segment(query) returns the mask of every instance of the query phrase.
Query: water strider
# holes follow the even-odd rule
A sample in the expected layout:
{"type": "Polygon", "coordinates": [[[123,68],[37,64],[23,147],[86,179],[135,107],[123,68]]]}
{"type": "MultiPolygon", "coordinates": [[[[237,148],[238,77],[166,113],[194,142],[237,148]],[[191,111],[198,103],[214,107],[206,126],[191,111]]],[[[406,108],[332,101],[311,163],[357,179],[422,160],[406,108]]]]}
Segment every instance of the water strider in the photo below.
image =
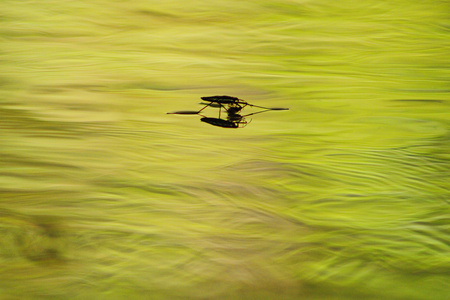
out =
{"type": "Polygon", "coordinates": [[[201,97],[201,99],[210,102],[206,104],[203,108],[197,111],[178,111],[167,113],[170,114],[179,114],[188,115],[197,114],[202,116],[201,121],[215,126],[226,128],[240,128],[245,127],[248,123],[245,118],[245,117],[256,114],[266,112],[272,110],[288,110],[288,108],[269,108],[250,104],[243,100],[236,97],[223,95],[224,96],[213,96],[201,97]],[[219,108],[219,114],[218,118],[214,118],[203,116],[205,115],[200,114],[203,110],[210,106],[219,108]],[[261,108],[264,110],[244,115],[241,115],[240,112],[247,106],[261,108]],[[227,119],[221,118],[221,112],[223,108],[227,115],[227,119]]]}

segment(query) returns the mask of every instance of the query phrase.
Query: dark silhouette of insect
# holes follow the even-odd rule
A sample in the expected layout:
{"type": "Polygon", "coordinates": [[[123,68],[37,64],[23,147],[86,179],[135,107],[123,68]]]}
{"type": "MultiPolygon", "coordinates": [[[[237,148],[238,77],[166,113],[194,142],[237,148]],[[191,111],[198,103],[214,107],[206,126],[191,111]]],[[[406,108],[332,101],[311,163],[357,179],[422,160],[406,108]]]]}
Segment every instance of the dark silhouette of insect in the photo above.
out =
{"type": "Polygon", "coordinates": [[[201,121],[215,126],[226,128],[238,128],[245,127],[248,123],[245,118],[251,115],[257,114],[273,110],[288,110],[288,108],[269,108],[250,104],[243,100],[236,97],[222,95],[224,96],[215,96],[201,97],[202,100],[207,101],[207,103],[200,103],[205,105],[203,108],[197,111],[178,111],[167,113],[170,114],[197,115],[202,116],[201,121]],[[200,113],[208,107],[212,107],[219,108],[219,114],[217,118],[206,117],[200,113]],[[263,109],[263,110],[248,114],[242,116],[241,111],[247,106],[259,108],[263,109]],[[225,113],[226,117],[222,119],[222,117],[225,113]],[[224,114],[222,112],[224,109],[224,114]]]}

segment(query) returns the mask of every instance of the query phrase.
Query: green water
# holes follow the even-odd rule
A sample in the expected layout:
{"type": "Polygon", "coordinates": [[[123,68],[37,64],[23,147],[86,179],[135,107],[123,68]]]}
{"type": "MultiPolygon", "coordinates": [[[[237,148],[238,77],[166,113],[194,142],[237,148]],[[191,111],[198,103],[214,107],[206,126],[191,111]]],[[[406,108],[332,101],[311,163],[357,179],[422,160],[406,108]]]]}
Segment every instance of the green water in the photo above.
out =
{"type": "MultiPolygon", "coordinates": [[[[1,1],[0,10],[0,299],[294,299],[380,299],[445,300],[450,292],[449,124],[448,1],[249,0],[93,1],[1,1]],[[225,95],[237,96],[257,105],[287,107],[291,110],[255,115],[244,129],[223,129],[200,122],[197,116],[166,115],[167,111],[199,109],[200,96],[225,95]]],[[[214,118],[216,111],[210,107],[205,112],[214,118]]]]}

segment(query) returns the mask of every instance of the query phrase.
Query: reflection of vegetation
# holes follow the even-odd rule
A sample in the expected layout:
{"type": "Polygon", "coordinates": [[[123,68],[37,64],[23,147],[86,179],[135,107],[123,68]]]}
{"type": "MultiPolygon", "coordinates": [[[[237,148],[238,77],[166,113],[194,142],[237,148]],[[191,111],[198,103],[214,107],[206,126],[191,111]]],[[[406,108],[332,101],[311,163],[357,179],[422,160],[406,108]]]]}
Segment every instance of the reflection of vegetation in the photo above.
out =
{"type": "Polygon", "coordinates": [[[446,299],[448,275],[448,106],[445,62],[447,58],[444,4],[439,2],[401,1],[381,3],[377,1],[200,1],[161,1],[156,4],[145,1],[53,1],[24,3],[6,0],[1,3],[0,178],[0,294],[19,299],[270,299],[446,299]],[[231,94],[263,106],[290,106],[290,112],[260,116],[257,124],[236,132],[199,124],[197,119],[166,118],[165,112],[189,106],[201,96],[231,94]]]}

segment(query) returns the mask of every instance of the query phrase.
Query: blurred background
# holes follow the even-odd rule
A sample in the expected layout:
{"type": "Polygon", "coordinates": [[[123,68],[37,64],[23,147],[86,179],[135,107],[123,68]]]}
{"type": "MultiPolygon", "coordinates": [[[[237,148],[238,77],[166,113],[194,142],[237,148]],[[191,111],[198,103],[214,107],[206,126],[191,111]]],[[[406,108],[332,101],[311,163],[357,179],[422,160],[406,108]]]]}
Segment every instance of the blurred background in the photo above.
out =
{"type": "MultiPolygon", "coordinates": [[[[2,0],[0,10],[0,299],[283,299],[376,299],[445,300],[450,292],[449,126],[448,1],[312,0],[163,0],[20,1],[2,0]],[[200,122],[197,116],[166,115],[167,111],[199,109],[200,96],[233,95],[256,105],[290,107],[289,111],[260,114],[245,129],[224,129],[200,122]]],[[[209,107],[204,113],[214,117],[217,111],[209,107]]]]}

